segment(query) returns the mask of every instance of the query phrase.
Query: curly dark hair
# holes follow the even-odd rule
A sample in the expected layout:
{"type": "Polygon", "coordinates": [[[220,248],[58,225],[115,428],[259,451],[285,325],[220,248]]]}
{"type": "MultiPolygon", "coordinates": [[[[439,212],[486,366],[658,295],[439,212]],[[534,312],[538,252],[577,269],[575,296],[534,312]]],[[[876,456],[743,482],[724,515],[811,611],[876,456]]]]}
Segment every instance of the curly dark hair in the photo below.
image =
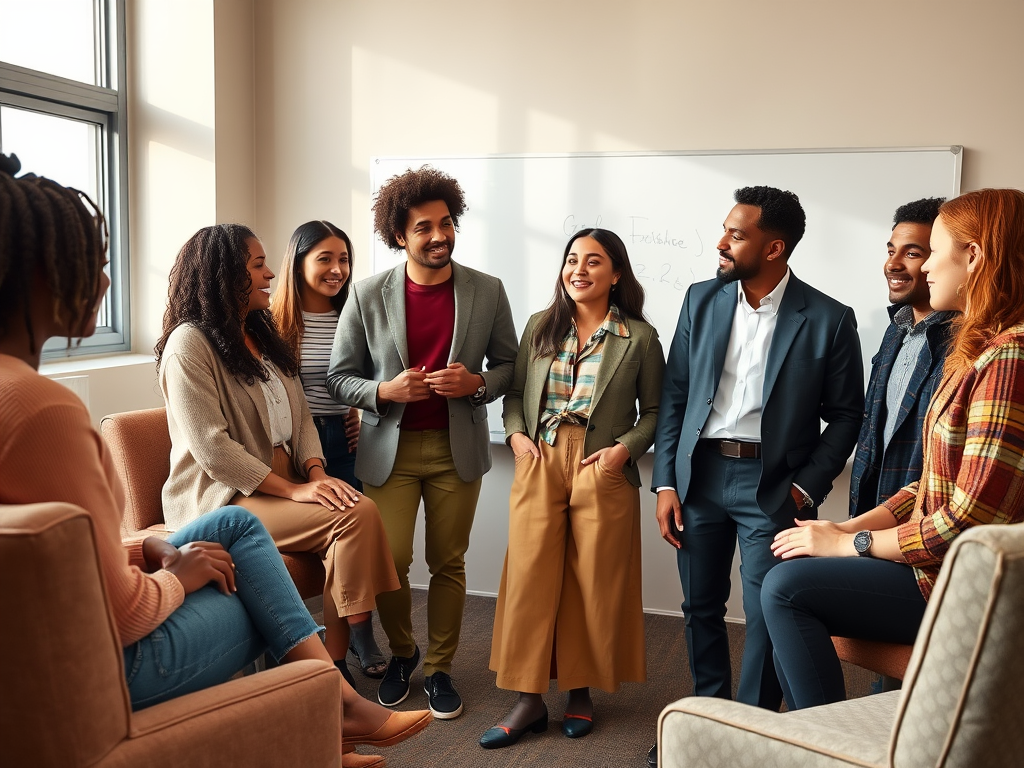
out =
{"type": "Polygon", "coordinates": [[[396,238],[396,233],[404,233],[407,224],[409,208],[439,199],[446,203],[455,229],[459,229],[459,219],[467,209],[464,193],[457,180],[441,171],[425,165],[417,170],[408,169],[405,173],[391,177],[378,189],[372,209],[374,214],[374,229],[383,242],[391,249],[397,251],[404,250],[396,238]]]}
{"type": "Polygon", "coordinates": [[[761,209],[757,225],[762,231],[776,234],[783,240],[785,247],[785,256],[787,260],[804,235],[806,223],[805,213],[796,194],[767,186],[753,186],[737,189],[734,194],[736,204],[755,206],[761,209]]]}
{"type": "Polygon", "coordinates": [[[610,230],[598,228],[585,228],[574,233],[566,244],[556,280],[554,298],[535,328],[531,341],[535,360],[553,354],[558,350],[570,328],[575,315],[576,305],[565,289],[562,277],[562,271],[575,242],[582,237],[590,237],[599,243],[611,260],[614,269],[620,273],[619,282],[612,290],[609,303],[614,303],[624,317],[645,321],[644,311],[645,292],[632,270],[626,247],[620,237],[610,230]]]}
{"type": "Polygon", "coordinates": [[[181,249],[171,270],[167,309],[164,314],[162,334],[155,347],[158,367],[169,336],[181,324],[191,324],[203,332],[230,372],[251,384],[258,378],[266,382],[270,377],[260,362],[248,351],[243,333],[247,330],[262,353],[288,376],[298,374],[298,363],[295,352],[281,338],[269,310],[245,312],[252,283],[246,264],[250,255],[246,241],[257,237],[247,226],[235,224],[225,224],[203,228],[190,238],[181,249]]]}
{"type": "Polygon", "coordinates": [[[893,220],[893,229],[901,223],[908,223],[932,225],[938,214],[940,206],[945,202],[945,198],[938,197],[920,199],[901,206],[896,210],[893,220]]]}
{"type": "Polygon", "coordinates": [[[94,202],[84,193],[30,173],[14,178],[22,167],[17,155],[0,155],[0,337],[8,332],[12,321],[18,314],[28,334],[32,355],[37,352],[31,319],[32,309],[27,297],[31,295],[33,280],[37,272],[42,274],[52,294],[51,312],[55,318],[63,311],[69,313],[69,347],[72,337],[81,335],[92,316],[105,263],[107,236],[105,220],[94,202]]]}

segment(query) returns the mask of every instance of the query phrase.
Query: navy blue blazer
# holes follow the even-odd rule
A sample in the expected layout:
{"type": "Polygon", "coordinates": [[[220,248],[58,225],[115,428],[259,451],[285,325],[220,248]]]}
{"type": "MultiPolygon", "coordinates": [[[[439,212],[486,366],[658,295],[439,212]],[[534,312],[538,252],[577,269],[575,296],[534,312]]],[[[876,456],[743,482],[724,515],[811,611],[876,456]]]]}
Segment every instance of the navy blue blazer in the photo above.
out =
{"type": "MultiPolygon", "coordinates": [[[[889,376],[904,339],[905,331],[893,322],[887,328],[878,351],[872,359],[872,368],[865,401],[865,411],[853,464],[850,495],[850,516],[856,516],[876,507],[900,489],[922,477],[922,438],[924,419],[931,399],[940,382],[951,336],[951,321],[957,314],[953,312],[940,312],[933,317],[925,331],[926,342],[918,358],[896,418],[893,435],[887,448],[883,444],[887,414],[886,399],[889,376]]],[[[891,320],[902,305],[894,305],[888,308],[891,320]]]]}
{"type": "MultiPolygon", "coordinates": [[[[816,506],[800,510],[803,516],[814,518],[856,443],[863,410],[863,367],[854,311],[798,279],[792,272],[778,312],[777,323],[766,363],[761,423],[762,471],[756,497],[760,509],[780,525],[790,525],[794,507],[789,491],[794,482],[809,494],[816,506]],[[820,421],[828,423],[822,431],[820,421]]],[[[652,488],[674,487],[683,501],[691,481],[691,457],[712,405],[720,379],[736,307],[738,285],[714,279],[692,285],[686,294],[669,352],[658,419],[652,488]]]]}

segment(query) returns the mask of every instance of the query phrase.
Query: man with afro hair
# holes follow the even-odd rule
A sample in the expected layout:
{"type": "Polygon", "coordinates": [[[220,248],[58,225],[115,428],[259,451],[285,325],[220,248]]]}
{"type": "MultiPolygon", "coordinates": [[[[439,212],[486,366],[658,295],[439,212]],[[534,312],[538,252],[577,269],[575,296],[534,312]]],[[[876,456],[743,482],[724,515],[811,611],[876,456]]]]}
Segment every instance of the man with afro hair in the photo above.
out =
{"type": "MultiPolygon", "coordinates": [[[[657,493],[657,516],[663,538],[675,547],[682,589],[688,653],[695,695],[732,698],[732,686],[725,616],[733,556],[738,539],[746,632],[737,700],[777,711],[783,696],[760,603],[761,582],[776,561],[772,548],[774,536],[800,519],[813,519],[854,446],[861,420],[863,377],[860,347],[853,310],[798,279],[787,264],[805,229],[805,216],[796,194],[762,186],[738,189],[719,244],[718,279],[693,284],[686,294],[668,356],[656,434],[652,487],[657,493]]],[[[656,750],[651,751],[647,762],[656,762],[656,750]]]]}
{"type": "Polygon", "coordinates": [[[866,416],[861,427],[851,478],[850,517],[857,516],[879,505],[903,487],[921,478],[922,469],[922,429],[929,402],[941,379],[955,312],[933,312],[930,305],[928,285],[921,267],[930,254],[930,234],[944,198],[924,198],[899,207],[895,213],[884,270],[891,305],[888,309],[890,320],[877,354],[873,357],[865,404],[866,416]]]}
{"type": "Polygon", "coordinates": [[[424,662],[425,690],[435,718],[450,719],[460,715],[464,705],[451,680],[452,661],[458,646],[466,589],[465,558],[483,474],[491,467],[486,404],[502,396],[511,384],[518,345],[510,307],[501,280],[451,261],[459,220],[466,209],[463,191],[454,178],[427,166],[390,178],[379,190],[373,208],[376,234],[393,250],[405,252],[406,259],[400,266],[356,283],[339,319],[327,384],[334,399],[363,411],[355,473],[380,509],[402,588],[378,596],[377,605],[382,626],[388,637],[393,657],[377,692],[381,705],[396,706],[410,694],[410,676],[421,656],[413,634],[408,574],[413,552],[413,536],[421,500],[425,519],[425,557],[430,573],[428,600],[428,645],[424,662]]]}

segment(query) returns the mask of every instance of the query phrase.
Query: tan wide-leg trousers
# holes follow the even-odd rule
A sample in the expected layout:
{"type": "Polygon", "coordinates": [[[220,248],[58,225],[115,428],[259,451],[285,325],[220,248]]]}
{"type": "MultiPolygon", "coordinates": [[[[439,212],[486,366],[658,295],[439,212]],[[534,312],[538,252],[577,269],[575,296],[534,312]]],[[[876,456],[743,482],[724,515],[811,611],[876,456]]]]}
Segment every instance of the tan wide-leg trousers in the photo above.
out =
{"type": "MultiPolygon", "coordinates": [[[[377,505],[363,495],[354,507],[330,510],[320,504],[298,502],[257,492],[249,497],[238,494],[230,501],[249,510],[264,524],[279,550],[293,552],[315,552],[323,558],[326,574],[324,597],[325,621],[332,610],[334,616],[343,617],[374,610],[377,595],[400,587],[377,505]]],[[[306,482],[295,473],[290,459],[282,448],[275,450],[272,471],[294,483],[306,482]]]]}
{"type": "Polygon", "coordinates": [[[540,441],[540,459],[527,453],[517,458],[510,498],[509,541],[496,610],[490,662],[500,688],[531,693],[547,692],[550,678],[556,678],[560,691],[593,686],[613,693],[623,681],[645,681],[645,643],[641,587],[641,551],[639,517],[639,491],[619,472],[610,472],[596,463],[581,467],[585,427],[560,425],[554,447],[540,441]]]}

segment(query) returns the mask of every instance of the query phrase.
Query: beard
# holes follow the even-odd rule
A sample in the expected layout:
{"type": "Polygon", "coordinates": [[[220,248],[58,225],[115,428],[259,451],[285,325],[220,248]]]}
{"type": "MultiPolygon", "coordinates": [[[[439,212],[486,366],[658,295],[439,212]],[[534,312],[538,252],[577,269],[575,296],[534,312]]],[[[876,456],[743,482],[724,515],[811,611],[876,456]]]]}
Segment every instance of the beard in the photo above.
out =
{"type": "Polygon", "coordinates": [[[716,274],[717,279],[725,283],[730,283],[742,280],[747,280],[756,277],[759,272],[758,265],[749,265],[741,266],[736,264],[736,262],[730,259],[730,267],[718,267],[716,274]]]}
{"type": "Polygon", "coordinates": [[[443,258],[433,258],[427,254],[426,250],[414,252],[409,252],[409,254],[416,263],[424,267],[437,270],[445,268],[450,264],[452,253],[454,249],[454,243],[447,240],[448,251],[443,258]]]}

